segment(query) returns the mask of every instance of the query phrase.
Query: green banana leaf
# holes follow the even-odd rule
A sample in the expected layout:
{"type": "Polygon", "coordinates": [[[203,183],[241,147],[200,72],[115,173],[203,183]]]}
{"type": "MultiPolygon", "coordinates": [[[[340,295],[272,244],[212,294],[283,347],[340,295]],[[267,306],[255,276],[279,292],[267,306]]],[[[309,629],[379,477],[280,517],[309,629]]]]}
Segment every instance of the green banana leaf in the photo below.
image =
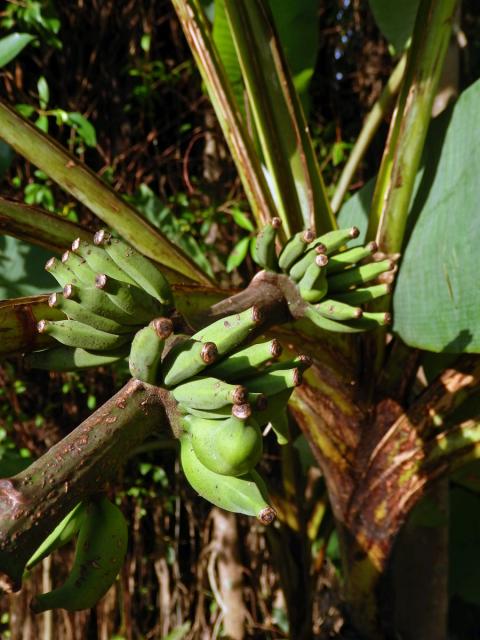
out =
{"type": "MultiPolygon", "coordinates": [[[[408,345],[436,352],[459,353],[480,351],[480,289],[477,282],[478,246],[480,239],[480,226],[478,219],[480,157],[478,153],[480,142],[480,132],[472,123],[476,122],[480,97],[480,80],[460,95],[456,104],[432,122],[426,141],[421,168],[417,175],[407,226],[407,243],[402,257],[394,295],[394,329],[408,345]]],[[[366,229],[374,181],[368,183],[343,206],[338,219],[341,226],[354,224],[362,230],[366,229]]],[[[361,235],[356,242],[364,241],[361,235]]]]}
{"type": "Polygon", "coordinates": [[[402,52],[412,34],[416,16],[420,0],[403,0],[400,2],[397,0],[369,0],[370,7],[374,16],[376,23],[383,34],[392,45],[396,52],[402,52]]]}

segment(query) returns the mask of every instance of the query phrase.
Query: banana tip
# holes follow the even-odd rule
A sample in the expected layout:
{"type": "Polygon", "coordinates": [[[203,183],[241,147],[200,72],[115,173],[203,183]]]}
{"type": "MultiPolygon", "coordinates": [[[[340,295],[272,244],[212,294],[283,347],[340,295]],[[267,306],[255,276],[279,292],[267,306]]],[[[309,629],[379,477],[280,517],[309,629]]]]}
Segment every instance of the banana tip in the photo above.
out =
{"type": "Polygon", "coordinates": [[[57,295],[59,295],[55,292],[51,294],[50,293],[48,300],[48,306],[52,308],[56,306],[57,302],[57,295]]]}
{"type": "Polygon", "coordinates": [[[150,323],[158,337],[162,339],[166,339],[172,334],[173,330],[173,325],[172,321],[168,318],[164,317],[159,317],[161,318],[156,318],[150,323]]]}
{"type": "Polygon", "coordinates": [[[206,342],[203,346],[201,350],[200,356],[204,363],[208,365],[214,363],[218,356],[218,352],[216,344],[212,342],[206,342]]]}
{"type": "Polygon", "coordinates": [[[45,265],[45,269],[48,273],[54,267],[57,261],[55,257],[51,257],[46,263],[45,265]]]}
{"type": "Polygon", "coordinates": [[[262,524],[267,525],[271,524],[275,520],[276,516],[275,510],[272,507],[268,506],[263,509],[257,514],[257,518],[262,524]]]}
{"type": "Polygon", "coordinates": [[[252,308],[252,321],[256,324],[258,324],[263,321],[264,316],[263,312],[259,306],[255,305],[252,308]]]}
{"type": "Polygon", "coordinates": [[[241,405],[247,402],[248,396],[248,390],[245,386],[241,385],[236,385],[232,393],[232,398],[233,404],[237,405],[241,405]]]}
{"type": "Polygon", "coordinates": [[[96,274],[95,279],[95,287],[99,289],[103,289],[106,287],[108,280],[107,276],[104,274],[96,274]]]}
{"type": "Polygon", "coordinates": [[[252,412],[252,406],[247,402],[240,404],[234,404],[232,407],[232,415],[237,418],[241,420],[247,420],[251,416],[252,412]]]}
{"type": "Polygon", "coordinates": [[[40,333],[44,333],[47,327],[47,320],[43,319],[37,323],[37,331],[40,333]]]}
{"type": "Polygon", "coordinates": [[[74,252],[78,250],[80,246],[81,241],[80,237],[78,237],[72,242],[71,249],[74,252]]]}
{"type": "Polygon", "coordinates": [[[271,224],[274,229],[279,229],[282,225],[282,220],[278,217],[273,217],[271,221],[271,224]]]}
{"type": "Polygon", "coordinates": [[[105,229],[101,229],[95,233],[93,239],[94,244],[98,246],[101,246],[107,244],[110,239],[111,235],[105,229]]]}
{"type": "Polygon", "coordinates": [[[302,238],[305,243],[311,243],[315,238],[315,232],[311,229],[306,229],[304,233],[302,238]]]}
{"type": "Polygon", "coordinates": [[[350,229],[349,234],[352,239],[358,237],[360,233],[359,229],[356,227],[354,226],[350,229]]]}
{"type": "Polygon", "coordinates": [[[270,351],[272,358],[278,358],[281,354],[283,350],[283,348],[279,340],[275,338],[274,338],[271,343],[270,347],[270,351]]]}
{"type": "Polygon", "coordinates": [[[321,253],[320,254],[316,256],[315,261],[318,267],[325,267],[328,263],[328,258],[325,254],[321,253]]]}

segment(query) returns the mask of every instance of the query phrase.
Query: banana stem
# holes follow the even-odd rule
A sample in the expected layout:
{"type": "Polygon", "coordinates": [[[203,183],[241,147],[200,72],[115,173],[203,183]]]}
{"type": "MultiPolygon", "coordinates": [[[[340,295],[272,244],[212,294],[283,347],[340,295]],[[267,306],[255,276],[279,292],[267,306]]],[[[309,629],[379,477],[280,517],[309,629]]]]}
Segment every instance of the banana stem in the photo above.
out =
{"type": "Polygon", "coordinates": [[[392,108],[393,101],[399,90],[404,77],[406,64],[406,54],[404,54],[398,62],[381,94],[381,95],[366,118],[349,158],[342,172],[331,203],[332,212],[337,213],[341,206],[346,193],[359,166],[370,144],[378,130],[382,122],[392,108]]]}
{"type": "Polygon", "coordinates": [[[39,544],[78,502],[99,491],[110,480],[116,477],[121,466],[132,450],[145,440],[148,436],[159,430],[176,429],[177,420],[173,402],[165,390],[132,379],[122,389],[67,436],[21,473],[13,477],[0,480],[0,587],[7,591],[15,591],[20,588],[23,571],[26,563],[39,544]]]}

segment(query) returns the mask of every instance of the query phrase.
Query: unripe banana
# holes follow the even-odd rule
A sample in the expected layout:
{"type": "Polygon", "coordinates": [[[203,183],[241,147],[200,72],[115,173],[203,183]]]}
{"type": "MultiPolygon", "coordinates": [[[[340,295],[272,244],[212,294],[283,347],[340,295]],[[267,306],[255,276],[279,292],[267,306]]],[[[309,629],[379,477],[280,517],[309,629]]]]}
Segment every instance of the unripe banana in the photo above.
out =
{"type": "Polygon", "coordinates": [[[263,320],[263,315],[258,307],[253,306],[240,313],[231,315],[220,319],[205,327],[192,336],[193,340],[198,340],[204,342],[213,342],[217,345],[218,354],[223,355],[238,347],[263,320]]]}
{"type": "Polygon", "coordinates": [[[317,238],[309,245],[308,250],[317,247],[322,247],[322,252],[328,255],[336,251],[351,240],[357,238],[360,233],[357,227],[352,227],[348,229],[344,229],[334,230],[322,235],[317,238]]]}
{"type": "Polygon", "coordinates": [[[119,323],[133,326],[142,324],[137,317],[125,313],[115,304],[110,300],[106,293],[96,288],[78,287],[68,282],[64,287],[63,292],[64,298],[77,302],[97,315],[105,316],[119,323]]]}
{"type": "Polygon", "coordinates": [[[103,273],[122,282],[135,285],[136,283],[129,275],[120,268],[104,249],[77,238],[72,244],[72,251],[85,259],[92,270],[96,273],[103,273]]]}
{"type": "Polygon", "coordinates": [[[66,346],[79,347],[96,351],[101,351],[110,350],[119,347],[131,338],[128,334],[117,335],[98,330],[74,320],[66,320],[56,321],[40,320],[37,325],[38,332],[50,335],[66,346]]]}
{"type": "Polygon", "coordinates": [[[349,287],[369,282],[385,272],[391,271],[395,267],[395,263],[391,259],[387,259],[378,262],[374,262],[348,269],[340,273],[333,275],[328,278],[328,282],[329,292],[346,291],[349,287]]]}
{"type": "Polygon", "coordinates": [[[324,317],[340,321],[358,319],[362,317],[363,313],[362,309],[360,307],[356,307],[331,299],[327,299],[315,305],[315,309],[324,317]]]}
{"type": "Polygon", "coordinates": [[[288,443],[289,439],[288,402],[293,392],[293,389],[288,389],[277,394],[270,396],[268,405],[263,411],[254,411],[252,416],[262,428],[267,424],[271,424],[273,430],[276,436],[277,441],[279,445],[284,445],[288,443]]]}
{"type": "Polygon", "coordinates": [[[262,436],[258,425],[245,422],[233,416],[227,418],[223,420],[209,420],[190,415],[186,415],[182,421],[182,426],[190,435],[193,448],[197,457],[209,470],[222,475],[233,476],[240,476],[252,470],[260,460],[263,449],[262,436]]]}
{"type": "Polygon", "coordinates": [[[176,385],[197,374],[215,361],[218,355],[217,346],[212,342],[203,342],[190,338],[175,344],[170,350],[162,362],[161,369],[165,385],[170,386],[176,385]]]}
{"type": "Polygon", "coordinates": [[[312,263],[308,267],[298,284],[298,288],[301,296],[306,302],[317,302],[325,296],[328,290],[328,285],[326,271],[326,266],[328,263],[328,258],[324,255],[317,255],[312,263]]]}
{"type": "Polygon", "coordinates": [[[54,551],[68,543],[78,532],[82,523],[85,511],[85,503],[79,503],[55,528],[45,539],[28,561],[25,568],[29,570],[54,551]]]}
{"type": "Polygon", "coordinates": [[[360,321],[354,321],[350,323],[338,322],[323,316],[312,305],[308,304],[303,310],[304,316],[317,327],[323,330],[342,333],[357,333],[365,330],[360,326],[356,326],[353,324],[360,321]]]}
{"type": "Polygon", "coordinates": [[[71,251],[67,251],[61,256],[62,263],[70,269],[77,279],[79,283],[83,284],[89,287],[93,287],[95,280],[95,272],[90,267],[85,259],[71,251]]]}
{"type": "Polygon", "coordinates": [[[126,357],[129,352],[129,345],[125,344],[117,349],[99,352],[94,352],[79,348],[64,346],[56,347],[41,351],[33,352],[25,356],[25,365],[32,368],[62,372],[72,371],[108,365],[118,361],[126,357]]]}
{"type": "Polygon", "coordinates": [[[324,255],[319,252],[318,247],[311,249],[304,253],[302,257],[296,262],[292,266],[289,271],[289,276],[298,283],[305,274],[307,270],[310,266],[315,260],[318,255],[322,255],[326,262],[329,260],[324,255]]]}
{"type": "Polygon", "coordinates": [[[147,322],[157,315],[163,313],[163,308],[146,293],[136,287],[122,282],[103,274],[97,274],[95,278],[95,287],[107,294],[108,297],[112,303],[118,306],[120,310],[132,318],[136,318],[137,323],[147,322]]]}
{"type": "Polygon", "coordinates": [[[180,412],[184,415],[190,415],[210,420],[223,420],[233,415],[235,417],[241,420],[247,420],[252,414],[252,405],[248,402],[244,403],[231,405],[226,405],[214,411],[202,410],[189,407],[180,403],[177,407],[180,412]]]}
{"type": "Polygon", "coordinates": [[[215,410],[230,404],[241,404],[247,401],[248,395],[248,391],[243,385],[233,385],[218,379],[209,377],[199,377],[188,381],[175,387],[171,392],[176,401],[186,406],[194,409],[209,410],[215,410]]]}
{"type": "Polygon", "coordinates": [[[345,292],[346,293],[335,293],[335,300],[352,305],[357,305],[364,304],[388,294],[392,291],[392,285],[386,283],[384,284],[380,284],[365,288],[360,288],[345,292]]]}
{"type": "Polygon", "coordinates": [[[270,223],[266,224],[262,230],[258,234],[256,238],[254,253],[254,258],[258,265],[267,270],[276,271],[278,268],[278,264],[275,245],[277,231],[281,226],[281,219],[277,217],[273,217],[270,223]]]}
{"type": "Polygon", "coordinates": [[[199,461],[193,449],[190,437],[187,433],[180,440],[180,455],[182,467],[187,480],[196,492],[211,503],[228,511],[257,517],[263,524],[268,525],[273,521],[276,515],[274,510],[268,503],[266,499],[267,492],[264,484],[258,473],[253,470],[241,477],[225,476],[211,471],[199,461]]]}
{"type": "Polygon", "coordinates": [[[62,586],[50,592],[36,596],[31,605],[32,612],[37,613],[51,609],[62,608],[72,612],[93,607],[112,585],[122,565],[126,553],[128,537],[127,524],[121,510],[106,498],[87,504],[78,535],[75,558],[70,574],[62,586]]]}
{"type": "Polygon", "coordinates": [[[302,374],[300,368],[296,367],[288,369],[280,369],[269,371],[262,375],[251,378],[245,381],[245,385],[250,391],[264,394],[270,396],[279,393],[284,390],[293,388],[300,385],[302,381],[302,374]]]}
{"type": "Polygon", "coordinates": [[[158,384],[158,378],[157,374],[165,341],[173,331],[173,326],[171,320],[167,318],[155,318],[148,326],[143,328],[136,333],[131,345],[129,360],[129,366],[130,372],[133,377],[150,384],[158,384]]]}
{"type": "Polygon", "coordinates": [[[94,235],[94,244],[104,246],[108,254],[123,271],[128,274],[132,281],[147,292],[154,298],[163,304],[168,305],[172,305],[172,296],[170,287],[167,281],[159,269],[148,259],[132,247],[124,242],[113,237],[104,230],[101,230],[94,235]]]}
{"type": "Polygon", "coordinates": [[[356,247],[350,250],[336,254],[330,258],[327,267],[327,272],[329,275],[336,272],[341,271],[346,268],[361,261],[375,253],[379,247],[376,242],[372,241],[363,247],[356,247]]]}
{"type": "Polygon", "coordinates": [[[60,286],[64,287],[67,283],[78,284],[78,279],[75,275],[69,268],[56,258],[52,257],[46,262],[45,266],[45,270],[49,273],[56,279],[60,286]]]}
{"type": "MultiPolygon", "coordinates": [[[[305,354],[300,354],[288,360],[283,360],[273,364],[268,367],[267,371],[264,372],[267,374],[276,370],[283,370],[287,369],[298,368],[302,374],[309,368],[311,367],[313,362],[311,357],[305,354]]],[[[270,404],[270,401],[267,402],[270,404]]]]}
{"type": "Polygon", "coordinates": [[[308,246],[315,238],[315,234],[312,230],[308,229],[297,233],[289,239],[279,255],[278,262],[279,266],[283,271],[287,272],[293,265],[303,254],[308,246]]]}
{"type": "Polygon", "coordinates": [[[243,376],[254,375],[258,373],[261,366],[272,360],[276,360],[282,354],[282,348],[280,343],[276,338],[269,341],[251,345],[234,353],[228,355],[228,357],[212,366],[208,370],[209,375],[230,381],[243,376]]]}
{"type": "Polygon", "coordinates": [[[66,298],[60,293],[53,293],[49,296],[48,303],[50,307],[59,309],[64,312],[68,319],[73,319],[97,329],[111,333],[117,334],[126,333],[131,333],[133,327],[121,324],[109,318],[96,314],[80,304],[72,300],[66,298]]]}

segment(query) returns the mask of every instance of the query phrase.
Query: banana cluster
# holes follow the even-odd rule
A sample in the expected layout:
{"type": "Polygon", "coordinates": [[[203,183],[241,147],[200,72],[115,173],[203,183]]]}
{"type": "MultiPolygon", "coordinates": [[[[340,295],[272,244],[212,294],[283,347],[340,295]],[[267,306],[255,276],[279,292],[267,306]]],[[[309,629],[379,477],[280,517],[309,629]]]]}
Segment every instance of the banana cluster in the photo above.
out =
{"type": "MultiPolygon", "coordinates": [[[[101,230],[95,234],[93,244],[77,239],[72,244],[71,250],[64,253],[61,259],[51,258],[45,267],[63,288],[62,293],[52,293],[49,298],[49,305],[62,311],[68,319],[58,321],[40,320],[37,326],[39,332],[51,335],[63,346],[29,354],[27,361],[32,367],[50,370],[67,371],[111,364],[127,356],[136,332],[156,318],[155,324],[146,333],[159,332],[158,339],[163,339],[172,331],[170,319],[162,318],[172,307],[172,298],[169,284],[156,266],[129,245],[101,230]]],[[[138,337],[139,342],[146,339],[138,337]]]]}
{"type": "Polygon", "coordinates": [[[27,563],[27,569],[31,569],[44,558],[76,536],[76,550],[73,565],[65,582],[59,587],[50,592],[36,596],[31,605],[32,612],[39,613],[51,609],[62,608],[72,612],[93,607],[112,585],[123,563],[127,550],[128,534],[127,523],[120,509],[104,496],[86,503],[80,503],[75,507],[43,542],[27,563]]]}
{"type": "Polygon", "coordinates": [[[257,235],[253,256],[258,265],[267,270],[285,273],[296,283],[301,296],[306,303],[304,315],[320,329],[338,332],[353,333],[367,330],[390,324],[390,313],[366,311],[360,306],[390,293],[396,267],[395,261],[378,252],[378,248],[375,242],[348,250],[344,248],[349,241],[359,236],[359,230],[355,227],[331,231],[318,237],[309,228],[292,236],[277,256],[276,247],[276,237],[282,221],[275,217],[257,235]]]}

